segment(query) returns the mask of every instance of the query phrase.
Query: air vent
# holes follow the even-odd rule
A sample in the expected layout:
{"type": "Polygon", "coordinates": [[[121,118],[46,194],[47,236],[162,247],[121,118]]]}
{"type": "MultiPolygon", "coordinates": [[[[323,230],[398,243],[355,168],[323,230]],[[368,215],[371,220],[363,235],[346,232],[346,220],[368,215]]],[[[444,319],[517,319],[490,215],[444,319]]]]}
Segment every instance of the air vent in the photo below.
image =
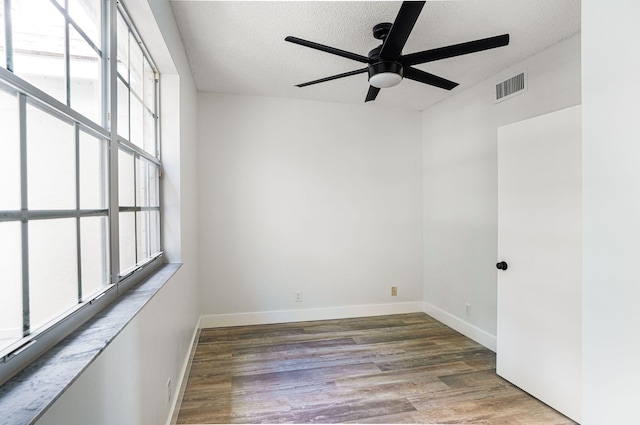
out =
{"type": "Polygon", "coordinates": [[[522,72],[506,80],[500,82],[496,84],[495,103],[501,102],[505,100],[509,99],[519,94],[526,92],[527,88],[526,72],[522,72]]]}

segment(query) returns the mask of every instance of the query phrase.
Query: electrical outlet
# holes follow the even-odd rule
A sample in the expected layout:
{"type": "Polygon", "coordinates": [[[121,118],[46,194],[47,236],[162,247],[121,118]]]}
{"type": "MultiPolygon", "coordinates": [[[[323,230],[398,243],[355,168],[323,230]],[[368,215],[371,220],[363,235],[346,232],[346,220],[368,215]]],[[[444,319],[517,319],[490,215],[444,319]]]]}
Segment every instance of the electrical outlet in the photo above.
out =
{"type": "Polygon", "coordinates": [[[471,316],[471,304],[467,303],[465,305],[465,315],[469,317],[471,316]]]}
{"type": "Polygon", "coordinates": [[[172,399],[172,390],[171,379],[170,377],[167,381],[167,403],[170,404],[172,399]]]}
{"type": "Polygon", "coordinates": [[[300,291],[295,291],[294,294],[294,298],[295,302],[301,302],[303,301],[302,296],[302,292],[300,291]]]}
{"type": "Polygon", "coordinates": [[[391,289],[391,296],[397,296],[397,288],[398,290],[397,286],[392,286],[391,289]]]}

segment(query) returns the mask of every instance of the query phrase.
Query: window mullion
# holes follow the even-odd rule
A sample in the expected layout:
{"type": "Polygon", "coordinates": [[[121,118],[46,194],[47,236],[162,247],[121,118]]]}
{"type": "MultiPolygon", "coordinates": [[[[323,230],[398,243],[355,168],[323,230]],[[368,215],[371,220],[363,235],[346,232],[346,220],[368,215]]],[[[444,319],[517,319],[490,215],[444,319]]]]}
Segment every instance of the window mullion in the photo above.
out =
{"type": "Polygon", "coordinates": [[[110,131],[111,124],[110,123],[111,108],[112,98],[110,97],[111,77],[110,67],[112,61],[108,60],[108,58],[112,57],[109,48],[111,40],[110,36],[115,30],[111,31],[109,28],[111,24],[110,15],[110,1],[102,1],[101,4],[102,10],[101,17],[102,21],[101,30],[101,58],[102,86],[103,102],[102,115],[103,113],[102,121],[104,128],[110,131]]]}
{"type": "Polygon", "coordinates": [[[11,8],[11,0],[4,0],[4,2],[5,36],[6,70],[13,72],[13,44],[12,31],[11,8]]]}
{"type": "Polygon", "coordinates": [[[71,107],[71,95],[70,72],[70,38],[69,23],[67,19],[66,7],[68,7],[68,0],[66,0],[65,3],[66,4],[65,11],[62,13],[65,18],[65,53],[64,57],[65,63],[65,72],[66,94],[66,102],[67,106],[71,107]]]}
{"type": "MultiPolygon", "coordinates": [[[[140,213],[145,223],[144,229],[147,229],[144,237],[145,248],[147,252],[147,256],[151,256],[150,231],[150,211],[140,213]]],[[[144,205],[146,206],[150,206],[150,187],[149,185],[150,181],[149,177],[150,169],[150,164],[145,162],[145,170],[144,183],[145,191],[144,196],[145,200],[144,205]]]]}
{"type": "MultiPolygon", "coordinates": [[[[161,140],[161,134],[159,126],[160,108],[160,93],[161,87],[159,81],[159,77],[157,71],[154,71],[154,101],[156,110],[154,114],[155,148],[155,155],[158,160],[161,160],[161,140]]],[[[160,165],[159,166],[159,170],[161,170],[160,165]]]]}
{"type": "Polygon", "coordinates": [[[80,207],[80,144],[80,132],[78,123],[74,123],[75,151],[75,164],[76,202],[76,211],[78,215],[76,218],[76,235],[77,257],[77,276],[78,298],[78,303],[81,303],[83,299],[82,286],[82,258],[81,233],[81,219],[79,215],[80,207]]]}
{"type": "MultiPolygon", "coordinates": [[[[27,123],[26,110],[27,100],[26,95],[21,93],[18,96],[19,108],[20,162],[21,198],[21,209],[23,213],[28,212],[28,199],[27,180],[28,176],[27,169],[27,123]]],[[[30,301],[29,278],[29,234],[28,229],[29,221],[23,217],[21,224],[22,272],[22,299],[23,321],[23,336],[29,335],[30,331],[30,301]]]]}
{"type": "MultiPolygon", "coordinates": [[[[138,155],[134,153],[134,171],[133,175],[134,183],[134,189],[133,193],[134,199],[134,207],[138,208],[138,176],[139,172],[140,160],[138,155]],[[135,163],[137,158],[137,164],[135,163]]],[[[139,245],[138,236],[138,219],[137,221],[138,212],[134,212],[134,242],[135,262],[136,266],[140,260],[138,257],[138,243],[139,245]]]]}
{"type": "Polygon", "coordinates": [[[117,64],[117,32],[116,28],[117,16],[117,5],[115,0],[108,1],[108,18],[106,13],[105,18],[111,30],[109,36],[109,59],[108,80],[109,91],[110,129],[109,152],[109,213],[110,235],[110,258],[111,262],[110,277],[112,284],[117,284],[119,280],[120,265],[119,256],[120,251],[119,242],[119,211],[118,188],[118,156],[119,152],[117,130],[117,64]]]}

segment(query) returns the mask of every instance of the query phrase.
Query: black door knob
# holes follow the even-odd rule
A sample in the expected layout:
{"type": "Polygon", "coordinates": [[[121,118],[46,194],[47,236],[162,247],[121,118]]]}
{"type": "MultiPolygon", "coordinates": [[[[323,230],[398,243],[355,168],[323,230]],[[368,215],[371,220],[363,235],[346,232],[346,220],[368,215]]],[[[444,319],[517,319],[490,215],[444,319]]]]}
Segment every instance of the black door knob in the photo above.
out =
{"type": "Polygon", "coordinates": [[[509,265],[505,262],[503,261],[496,264],[497,269],[502,270],[507,270],[508,266],[509,265]]]}

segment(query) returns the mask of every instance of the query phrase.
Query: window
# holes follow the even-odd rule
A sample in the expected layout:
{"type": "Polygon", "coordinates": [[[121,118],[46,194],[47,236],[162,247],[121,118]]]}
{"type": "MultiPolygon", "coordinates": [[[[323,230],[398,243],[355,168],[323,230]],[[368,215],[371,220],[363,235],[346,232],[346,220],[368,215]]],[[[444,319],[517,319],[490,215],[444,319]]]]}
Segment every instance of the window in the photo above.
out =
{"type": "Polygon", "coordinates": [[[160,163],[158,93],[159,73],[122,4],[100,0],[5,0],[0,3],[0,129],[0,269],[3,275],[0,290],[0,384],[15,372],[11,368],[11,360],[27,350],[35,357],[38,334],[54,331],[63,318],[72,320],[76,311],[91,311],[92,302],[107,292],[135,279],[132,275],[158,261],[162,254],[160,238],[160,163]],[[114,34],[116,43],[110,46],[114,34]]]}
{"type": "Polygon", "coordinates": [[[124,275],[154,256],[160,251],[159,236],[159,214],[160,210],[158,185],[159,173],[158,163],[154,159],[158,157],[157,117],[157,83],[156,72],[138,37],[122,11],[117,12],[117,85],[118,103],[117,134],[121,141],[118,154],[118,188],[120,229],[119,233],[120,253],[120,274],[124,275]]]}

